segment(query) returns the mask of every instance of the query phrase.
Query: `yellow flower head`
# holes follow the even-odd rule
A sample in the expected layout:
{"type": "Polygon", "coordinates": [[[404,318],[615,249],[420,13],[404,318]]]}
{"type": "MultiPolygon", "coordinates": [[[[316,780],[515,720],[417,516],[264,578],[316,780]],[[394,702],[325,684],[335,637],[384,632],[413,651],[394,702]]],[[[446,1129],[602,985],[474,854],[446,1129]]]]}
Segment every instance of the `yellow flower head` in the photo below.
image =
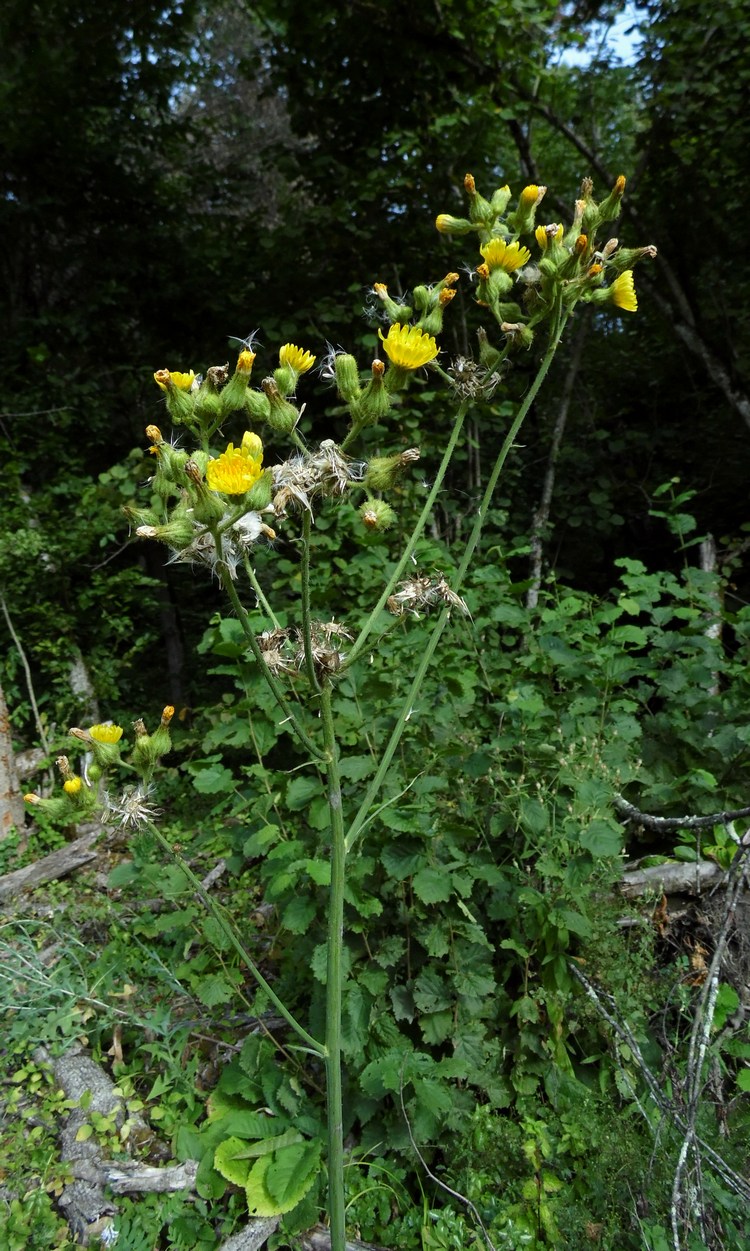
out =
{"type": "Polygon", "coordinates": [[[206,481],[210,489],[231,495],[243,494],[252,488],[261,476],[262,470],[262,446],[258,437],[246,431],[242,446],[236,449],[231,442],[219,457],[209,462],[206,471],[206,481]],[[260,445],[259,455],[255,456],[249,451],[245,451],[245,447],[256,449],[260,445]]]}
{"type": "Polygon", "coordinates": [[[280,366],[287,366],[299,374],[305,373],[312,368],[317,358],[307,351],[291,343],[287,343],[280,348],[279,356],[280,366]]]}
{"type": "Polygon", "coordinates": [[[517,242],[508,244],[502,238],[494,238],[479,248],[487,266],[491,270],[500,268],[509,274],[520,268],[529,260],[531,255],[528,249],[517,242]]]}
{"type": "Polygon", "coordinates": [[[237,372],[242,373],[250,374],[252,370],[253,364],[256,358],[256,354],[248,349],[244,349],[238,356],[237,365],[237,372]]]}
{"type": "Polygon", "coordinates": [[[73,796],[81,791],[83,783],[80,776],[76,776],[65,781],[63,788],[68,795],[73,796]]]}
{"type": "Polygon", "coordinates": [[[154,373],[154,379],[162,390],[165,392],[170,384],[179,389],[185,391],[190,391],[195,380],[195,372],[192,370],[188,373],[166,370],[159,370],[154,373]]]}
{"type": "Polygon", "coordinates": [[[614,304],[625,311],[636,312],[638,307],[632,270],[626,270],[619,275],[611,285],[609,289],[611,299],[614,304]]]}
{"type": "Polygon", "coordinates": [[[533,184],[525,187],[522,192],[520,198],[520,204],[524,209],[528,209],[536,205],[537,201],[540,197],[540,190],[543,190],[537,185],[533,184]]]}
{"type": "Polygon", "coordinates": [[[392,324],[389,329],[387,336],[383,336],[382,331],[378,332],[386,353],[393,365],[409,370],[417,369],[434,359],[438,354],[438,348],[435,339],[417,327],[397,324],[392,324]]]}
{"type": "Polygon", "coordinates": [[[97,724],[89,728],[89,735],[96,741],[100,743],[116,744],[121,738],[123,733],[123,729],[117,725],[105,724],[97,724]]]}

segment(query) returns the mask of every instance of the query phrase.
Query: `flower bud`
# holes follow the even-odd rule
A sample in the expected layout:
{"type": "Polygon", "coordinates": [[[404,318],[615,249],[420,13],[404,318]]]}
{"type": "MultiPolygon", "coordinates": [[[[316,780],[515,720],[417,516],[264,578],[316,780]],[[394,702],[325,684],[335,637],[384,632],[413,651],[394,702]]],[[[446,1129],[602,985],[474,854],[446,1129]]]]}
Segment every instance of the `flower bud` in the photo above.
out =
{"type": "Polygon", "coordinates": [[[248,388],[245,395],[245,410],[252,421],[259,422],[264,422],[268,421],[270,406],[267,396],[263,392],[248,388]]]}
{"type": "Polygon", "coordinates": [[[247,494],[244,501],[246,508],[250,511],[261,512],[269,505],[273,496],[273,473],[272,469],[266,469],[258,479],[247,494]]]}
{"type": "Polygon", "coordinates": [[[245,407],[245,399],[255,357],[255,353],[246,349],[239,354],[234,374],[219,395],[221,416],[224,418],[245,407]]]}
{"type": "Polygon", "coordinates": [[[372,362],[371,380],[363,390],[359,399],[350,406],[353,423],[358,426],[373,425],[387,415],[392,403],[391,398],[385,383],[385,364],[378,359],[372,362]]]}
{"type": "Polygon", "coordinates": [[[155,371],[153,376],[159,387],[164,391],[167,409],[173,421],[177,424],[188,422],[192,419],[195,405],[195,396],[192,390],[195,378],[193,370],[188,374],[170,371],[166,369],[155,371]]]}
{"type": "Polygon", "coordinates": [[[493,211],[497,216],[501,216],[505,211],[511,196],[511,191],[509,185],[504,185],[503,187],[496,189],[491,198],[491,206],[493,211]]]}
{"type": "Polygon", "coordinates": [[[488,229],[491,227],[496,217],[496,213],[491,204],[477,192],[474,177],[470,174],[466,174],[464,181],[464,188],[469,198],[469,216],[472,223],[480,224],[488,229]]]}
{"type": "MultiPolygon", "coordinates": [[[[608,262],[608,268],[617,274],[621,274],[642,259],[655,259],[658,250],[653,244],[639,248],[622,248],[616,251],[609,258],[605,257],[608,262]]],[[[601,250],[603,256],[607,248],[601,250]]]]}
{"type": "Polygon", "coordinates": [[[490,372],[494,371],[503,359],[503,355],[500,351],[489,344],[487,334],[484,328],[480,327],[477,332],[477,336],[479,344],[479,357],[481,365],[490,372]]]}
{"type": "Polygon", "coordinates": [[[397,519],[396,513],[385,501],[378,499],[370,499],[361,505],[359,511],[360,518],[366,527],[372,531],[383,531],[389,529],[397,519]]]}
{"type": "Polygon", "coordinates": [[[153,735],[149,735],[142,719],[136,720],[133,724],[135,739],[133,754],[133,762],[136,768],[149,775],[160,758],[171,750],[171,738],[168,728],[174,714],[174,707],[166,706],[163,711],[160,724],[153,735]]]}
{"type": "Polygon", "coordinates": [[[382,303],[389,322],[405,323],[409,321],[413,314],[413,308],[393,299],[389,294],[385,283],[374,283],[373,292],[382,303]]]}
{"type": "Polygon", "coordinates": [[[136,531],[136,536],[140,538],[157,540],[176,550],[181,550],[189,546],[195,536],[195,526],[191,516],[192,510],[187,507],[187,500],[178,505],[166,523],[139,526],[136,531]]]}
{"type": "Polygon", "coordinates": [[[518,350],[523,348],[527,350],[531,347],[534,337],[534,333],[528,326],[523,323],[516,323],[502,322],[500,326],[501,330],[506,336],[509,348],[518,350]]]}
{"type": "Polygon", "coordinates": [[[546,187],[533,184],[524,188],[520,196],[517,209],[507,217],[508,224],[515,233],[519,235],[527,233],[533,229],[536,211],[546,192],[546,187]]]}
{"type": "Polygon", "coordinates": [[[361,390],[358,366],[356,360],[352,355],[345,353],[337,353],[334,359],[334,370],[338,392],[341,398],[348,403],[355,401],[361,394],[361,390]]]}
{"type": "Polygon", "coordinates": [[[364,487],[369,491],[383,492],[392,487],[401,476],[406,467],[419,459],[420,453],[419,448],[411,448],[401,453],[387,457],[376,457],[369,461],[363,483],[364,487]]]}
{"type": "Polygon", "coordinates": [[[462,218],[458,218],[448,214],[439,214],[436,219],[435,224],[436,228],[440,233],[458,236],[466,235],[476,229],[475,225],[472,221],[462,218]]]}
{"type": "Polygon", "coordinates": [[[271,429],[280,434],[289,434],[295,427],[300,415],[297,409],[284,398],[274,378],[268,377],[261,384],[263,392],[269,403],[269,410],[266,420],[271,429]]]}
{"type": "Polygon", "coordinates": [[[599,206],[599,223],[602,223],[614,220],[619,216],[621,208],[621,202],[623,197],[626,184],[626,179],[624,175],[617,176],[617,178],[610,194],[599,206]]]}

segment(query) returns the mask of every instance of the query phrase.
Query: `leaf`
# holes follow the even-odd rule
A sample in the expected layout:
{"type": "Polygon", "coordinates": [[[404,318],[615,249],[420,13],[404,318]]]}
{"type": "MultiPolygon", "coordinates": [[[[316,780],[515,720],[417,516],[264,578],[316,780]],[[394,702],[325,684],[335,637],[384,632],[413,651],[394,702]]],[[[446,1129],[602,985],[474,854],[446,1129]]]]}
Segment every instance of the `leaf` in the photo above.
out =
{"type": "Polygon", "coordinates": [[[744,1068],[737,1074],[737,1086],[742,1091],[750,1091],[750,1068],[744,1068]]]}
{"type": "Polygon", "coordinates": [[[301,934],[306,932],[317,911],[316,901],[302,896],[296,896],[285,909],[282,915],[282,923],[285,929],[294,934],[301,934]]]}
{"type": "Polygon", "coordinates": [[[613,823],[603,819],[594,819],[580,835],[580,845],[597,857],[617,856],[622,851],[623,837],[622,829],[613,823]]]}
{"type": "MultiPolygon", "coordinates": [[[[303,1197],[312,1185],[319,1166],[321,1145],[318,1140],[280,1148],[272,1157],[270,1163],[263,1176],[264,1187],[276,1206],[274,1212],[267,1215],[282,1214],[292,1209],[303,1197]]],[[[248,1180],[248,1203],[249,1201],[249,1178],[248,1180]]]]}
{"type": "Polygon", "coordinates": [[[243,854],[248,858],[253,858],[263,855],[267,848],[274,845],[280,839],[280,831],[278,827],[273,825],[266,825],[259,830],[250,835],[243,845],[243,854]]]}
{"type": "Polygon", "coordinates": [[[195,986],[195,992],[199,1000],[208,1007],[231,1001],[235,994],[235,989],[226,978],[218,974],[201,977],[195,986]]]}
{"type": "Polygon", "coordinates": [[[287,807],[296,811],[304,809],[313,798],[320,796],[323,792],[322,782],[316,777],[303,777],[297,776],[288,784],[286,798],[287,807]]]}
{"type": "Polygon", "coordinates": [[[244,1186],[246,1182],[250,1168],[248,1161],[247,1148],[248,1144],[240,1138],[231,1136],[219,1144],[214,1153],[213,1163],[214,1167],[226,1180],[235,1185],[244,1186]]]}
{"type": "Polygon", "coordinates": [[[342,759],[340,763],[340,771],[342,778],[353,781],[359,781],[368,776],[374,771],[375,766],[375,762],[371,756],[367,755],[361,756],[352,756],[342,759]]]}
{"type": "Polygon", "coordinates": [[[445,902],[450,898],[452,891],[452,885],[449,873],[445,869],[425,868],[415,874],[412,880],[414,892],[422,902],[427,903],[445,902]]]}
{"type": "Polygon", "coordinates": [[[211,765],[207,768],[200,769],[193,778],[193,786],[200,794],[216,794],[234,791],[236,783],[232,772],[223,765],[217,763],[211,765]]]}

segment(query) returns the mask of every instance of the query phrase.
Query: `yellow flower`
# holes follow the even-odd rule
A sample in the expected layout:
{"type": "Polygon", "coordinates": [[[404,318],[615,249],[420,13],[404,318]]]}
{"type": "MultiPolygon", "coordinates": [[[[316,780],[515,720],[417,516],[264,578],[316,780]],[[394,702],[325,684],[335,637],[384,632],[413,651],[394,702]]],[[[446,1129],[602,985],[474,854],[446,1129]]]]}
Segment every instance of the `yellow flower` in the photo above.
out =
{"type": "Polygon", "coordinates": [[[536,204],[541,188],[537,185],[532,184],[525,187],[522,192],[520,198],[520,204],[524,209],[528,209],[536,204]]]}
{"type": "Polygon", "coordinates": [[[609,289],[611,301],[618,307],[626,311],[633,312],[637,311],[638,304],[635,290],[632,270],[626,270],[619,275],[611,285],[609,289]]]}
{"type": "Polygon", "coordinates": [[[299,374],[305,373],[312,368],[317,358],[307,351],[291,343],[287,343],[280,348],[279,356],[280,366],[287,366],[299,374]]]}
{"type": "Polygon", "coordinates": [[[260,439],[249,431],[243,437],[242,446],[236,449],[232,442],[219,457],[209,462],[206,471],[206,479],[209,489],[227,494],[243,494],[252,488],[261,476],[263,451],[260,439]]]}
{"type": "Polygon", "coordinates": [[[386,337],[379,331],[379,336],[383,343],[385,351],[393,365],[409,370],[417,369],[434,359],[438,354],[438,348],[435,339],[417,327],[392,324],[386,337]]]}
{"type": "Polygon", "coordinates": [[[115,744],[119,741],[123,733],[123,729],[117,725],[105,724],[97,724],[89,728],[89,734],[94,740],[101,743],[115,744]]]}
{"type": "Polygon", "coordinates": [[[517,242],[509,243],[500,238],[493,238],[487,243],[480,247],[480,251],[490,270],[499,268],[510,274],[525,264],[529,260],[531,255],[529,250],[517,242]]]}
{"type": "Polygon", "coordinates": [[[82,788],[83,783],[81,777],[77,776],[65,781],[63,788],[68,795],[73,796],[77,794],[82,788]]]}
{"type": "Polygon", "coordinates": [[[564,233],[562,224],[554,225],[538,226],[535,230],[535,238],[541,249],[545,251],[551,242],[560,243],[564,233]]]}
{"type": "Polygon", "coordinates": [[[166,370],[159,370],[154,373],[154,379],[162,390],[166,391],[170,383],[180,390],[186,391],[190,391],[193,385],[195,378],[195,372],[192,370],[188,373],[166,370]]]}

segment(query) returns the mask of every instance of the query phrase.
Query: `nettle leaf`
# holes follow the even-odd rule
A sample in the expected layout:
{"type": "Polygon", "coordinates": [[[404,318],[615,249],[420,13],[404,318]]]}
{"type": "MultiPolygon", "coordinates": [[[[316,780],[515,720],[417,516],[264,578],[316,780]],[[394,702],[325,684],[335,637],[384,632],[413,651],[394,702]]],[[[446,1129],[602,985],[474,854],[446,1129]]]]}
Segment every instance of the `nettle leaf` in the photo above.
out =
{"type": "Polygon", "coordinates": [[[298,896],[292,900],[288,906],[284,909],[281,920],[285,929],[294,934],[301,934],[306,932],[317,911],[317,905],[315,900],[298,896]]]}
{"type": "Polygon", "coordinates": [[[424,1041],[431,1045],[438,1045],[445,1041],[451,1034],[454,1022],[452,1010],[443,1010],[438,1012],[421,1015],[419,1019],[419,1025],[424,1041]]]}
{"type": "Polygon", "coordinates": [[[444,869],[430,868],[423,868],[412,877],[412,885],[415,893],[419,899],[428,904],[447,901],[451,895],[453,887],[450,874],[444,869]]]}
{"type": "Polygon", "coordinates": [[[579,844],[595,856],[606,857],[619,855],[623,845],[623,830],[613,822],[602,819],[595,819],[580,833],[579,844]]]}
{"type": "Polygon", "coordinates": [[[235,994],[235,988],[223,975],[215,974],[200,978],[195,985],[195,993],[200,1001],[209,1008],[217,1005],[231,1001],[235,994]]]}
{"type": "Polygon", "coordinates": [[[306,808],[314,798],[323,796],[323,786],[321,780],[316,777],[307,777],[297,776],[289,782],[286,795],[286,804],[289,809],[297,811],[306,808]]]}
{"type": "Polygon", "coordinates": [[[205,768],[201,768],[193,775],[193,786],[199,793],[209,795],[230,792],[234,789],[236,784],[234,776],[230,770],[220,763],[214,763],[205,768]]]}
{"type": "Polygon", "coordinates": [[[273,825],[266,825],[259,830],[250,835],[243,845],[243,854],[248,858],[253,858],[261,856],[271,847],[279,841],[281,833],[278,827],[273,825]]]}
{"type": "Polygon", "coordinates": [[[389,876],[401,881],[412,875],[425,865],[427,858],[424,852],[420,849],[414,849],[404,845],[395,843],[385,848],[381,854],[381,862],[389,876]]]}
{"type": "Polygon", "coordinates": [[[439,973],[432,969],[428,969],[421,973],[414,986],[414,1000],[420,1012],[432,1012],[452,1007],[453,997],[439,973]]]}
{"type": "Polygon", "coordinates": [[[376,763],[370,755],[364,756],[350,756],[341,760],[340,765],[340,771],[342,778],[352,781],[359,781],[368,776],[374,771],[376,763]]]}
{"type": "Polygon", "coordinates": [[[412,991],[406,986],[396,986],[390,989],[390,997],[393,1008],[394,1016],[396,1020],[405,1020],[411,1023],[416,1015],[416,1007],[412,991]]]}

